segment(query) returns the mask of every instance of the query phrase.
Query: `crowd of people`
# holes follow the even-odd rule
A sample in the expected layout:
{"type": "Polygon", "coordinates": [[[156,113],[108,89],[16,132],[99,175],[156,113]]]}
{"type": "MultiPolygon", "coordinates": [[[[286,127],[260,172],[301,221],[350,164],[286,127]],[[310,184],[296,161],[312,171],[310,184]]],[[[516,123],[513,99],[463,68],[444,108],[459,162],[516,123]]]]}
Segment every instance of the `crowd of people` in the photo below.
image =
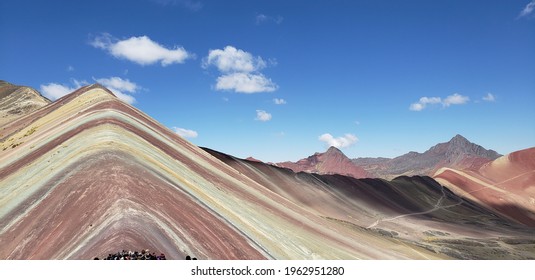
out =
{"type": "MultiPolygon", "coordinates": [[[[162,253],[158,255],[157,253],[152,252],[148,249],[144,250],[141,250],[141,252],[135,251],[129,251],[123,250],[114,254],[110,254],[106,257],[102,260],[166,260],[166,256],[162,253]]],[[[184,259],[189,260],[198,260],[194,257],[190,257],[189,255],[184,259]]],[[[95,256],[94,260],[99,260],[101,259],[95,256]]]]}
{"type": "MultiPolygon", "coordinates": [[[[141,252],[135,251],[129,251],[123,250],[114,254],[110,254],[106,257],[102,259],[106,260],[166,260],[166,256],[162,253],[158,255],[156,253],[152,252],[151,253],[148,249],[146,250],[142,250],[141,252]]],[[[95,260],[99,260],[98,256],[97,258],[96,256],[95,260]]]]}

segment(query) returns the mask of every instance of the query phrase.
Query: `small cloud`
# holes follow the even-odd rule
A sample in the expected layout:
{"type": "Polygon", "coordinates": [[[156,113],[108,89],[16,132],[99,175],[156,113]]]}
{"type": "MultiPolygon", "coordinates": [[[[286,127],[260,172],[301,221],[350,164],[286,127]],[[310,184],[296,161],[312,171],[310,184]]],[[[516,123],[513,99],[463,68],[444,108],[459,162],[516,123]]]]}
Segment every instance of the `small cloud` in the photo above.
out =
{"type": "Polygon", "coordinates": [[[95,37],[90,43],[93,47],[105,50],[116,58],[125,59],[141,65],[151,65],[160,62],[162,66],[166,66],[177,63],[184,63],[186,59],[192,58],[195,56],[187,52],[183,47],[177,46],[171,49],[167,48],[152,40],[148,36],[133,37],[123,40],[118,40],[106,32],[99,36],[95,37]]]}
{"type": "Polygon", "coordinates": [[[482,98],[484,101],[491,102],[495,102],[496,98],[493,94],[489,93],[487,93],[487,95],[482,98]]]}
{"type": "Polygon", "coordinates": [[[268,121],[272,119],[272,115],[263,110],[256,110],[257,114],[257,117],[254,119],[256,120],[264,122],[268,121]]]}
{"type": "Polygon", "coordinates": [[[112,77],[108,78],[102,78],[98,79],[92,78],[97,82],[101,84],[110,90],[120,99],[128,104],[132,104],[136,102],[135,98],[131,95],[126,93],[133,93],[137,92],[140,88],[136,83],[132,82],[127,79],[123,79],[118,77],[112,77]]]}
{"type": "Polygon", "coordinates": [[[262,14],[258,14],[256,17],[256,24],[259,24],[268,20],[268,17],[266,15],[262,14]]]}
{"type": "Polygon", "coordinates": [[[173,130],[179,135],[184,138],[194,138],[198,137],[198,133],[196,131],[182,128],[177,127],[173,127],[173,130]]]}
{"type": "Polygon", "coordinates": [[[421,97],[418,102],[410,105],[409,109],[413,111],[420,111],[424,109],[428,104],[434,104],[441,103],[441,98],[439,97],[421,97]]]}
{"type": "Polygon", "coordinates": [[[70,64],[67,68],[68,73],[69,72],[72,72],[76,69],[72,66],[70,64]]]}
{"type": "Polygon", "coordinates": [[[274,98],[273,101],[276,105],[282,105],[287,104],[286,100],[278,98],[274,98]]]}
{"type": "Polygon", "coordinates": [[[215,66],[221,74],[217,79],[216,90],[232,90],[239,93],[248,93],[269,92],[274,91],[278,88],[276,84],[259,72],[263,68],[267,67],[268,63],[259,56],[255,57],[250,53],[236,48],[232,46],[228,46],[223,49],[210,50],[208,56],[203,59],[202,67],[207,68],[211,66],[215,66]]]}
{"type": "Polygon", "coordinates": [[[88,84],[86,80],[79,81],[75,79],[71,79],[71,83],[73,86],[64,85],[64,84],[53,83],[49,83],[45,85],[40,85],[40,90],[43,95],[44,96],[53,101],[54,101],[70,93],[71,93],[79,88],[88,84]]]}
{"type": "Polygon", "coordinates": [[[222,50],[220,49],[210,50],[208,56],[204,59],[203,63],[203,67],[206,68],[212,65],[217,67],[219,71],[223,73],[240,72],[249,73],[255,71],[261,70],[267,66],[266,62],[260,57],[255,57],[250,53],[236,48],[232,46],[227,46],[222,50]]]}
{"type": "Polygon", "coordinates": [[[49,99],[53,101],[54,101],[76,90],[76,88],[72,88],[68,86],[60,84],[54,83],[48,83],[50,84],[42,85],[40,86],[40,90],[43,95],[44,96],[49,99]]]}
{"type": "Polygon", "coordinates": [[[424,109],[425,107],[425,105],[421,103],[414,103],[410,105],[409,109],[412,111],[420,111],[424,109]]]}
{"type": "Polygon", "coordinates": [[[444,107],[448,107],[451,105],[459,105],[467,103],[470,100],[469,97],[460,95],[461,94],[456,93],[454,94],[449,96],[444,99],[442,103],[444,107]]]}
{"type": "Polygon", "coordinates": [[[186,8],[192,11],[196,12],[202,9],[204,5],[201,1],[187,0],[151,0],[154,2],[163,6],[169,6],[167,5],[178,6],[176,5],[181,6],[186,8]]]}
{"type": "Polygon", "coordinates": [[[466,96],[463,96],[457,93],[449,96],[443,99],[439,97],[423,97],[419,99],[419,101],[410,105],[409,110],[414,111],[420,111],[424,109],[431,104],[442,104],[443,107],[448,107],[452,105],[459,105],[467,103],[470,99],[466,96]]]}
{"type": "Polygon", "coordinates": [[[281,24],[283,21],[283,17],[279,15],[275,17],[266,15],[264,14],[257,14],[255,18],[255,19],[257,25],[260,24],[268,22],[272,22],[277,24],[281,24]]]}
{"type": "Polygon", "coordinates": [[[338,148],[344,148],[349,147],[357,143],[358,142],[358,138],[354,135],[349,133],[344,135],[345,136],[334,138],[331,134],[327,133],[323,134],[318,139],[326,144],[326,146],[330,147],[332,146],[338,148]]]}
{"type": "Polygon", "coordinates": [[[232,73],[223,75],[217,78],[216,89],[219,90],[234,90],[235,92],[248,94],[262,92],[271,92],[277,89],[277,85],[272,82],[272,81],[261,74],[239,73],[232,73]]]}
{"type": "Polygon", "coordinates": [[[528,3],[520,13],[518,17],[518,18],[530,16],[533,12],[535,8],[535,0],[533,0],[529,3],[528,3]]]}
{"type": "Polygon", "coordinates": [[[225,97],[224,97],[221,99],[225,102],[229,102],[229,98],[225,97]]]}

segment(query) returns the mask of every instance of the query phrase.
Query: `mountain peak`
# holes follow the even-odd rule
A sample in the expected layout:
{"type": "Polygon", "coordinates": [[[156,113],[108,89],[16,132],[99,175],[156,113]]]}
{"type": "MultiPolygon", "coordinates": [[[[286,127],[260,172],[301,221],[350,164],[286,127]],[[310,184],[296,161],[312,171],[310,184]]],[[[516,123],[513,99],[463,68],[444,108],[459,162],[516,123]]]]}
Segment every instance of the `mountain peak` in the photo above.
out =
{"type": "Polygon", "coordinates": [[[337,148],[333,146],[330,146],[326,152],[324,153],[327,154],[343,154],[343,152],[337,148]]]}
{"type": "Polygon", "coordinates": [[[457,134],[448,142],[453,143],[470,144],[474,144],[467,139],[463,136],[459,134],[457,134]]]}
{"type": "Polygon", "coordinates": [[[308,157],[295,162],[283,162],[276,164],[279,166],[289,168],[296,172],[304,171],[305,172],[323,174],[337,174],[349,176],[356,178],[363,178],[368,177],[368,173],[363,169],[352,162],[344,153],[334,146],[330,146],[325,153],[315,153],[308,157]]]}

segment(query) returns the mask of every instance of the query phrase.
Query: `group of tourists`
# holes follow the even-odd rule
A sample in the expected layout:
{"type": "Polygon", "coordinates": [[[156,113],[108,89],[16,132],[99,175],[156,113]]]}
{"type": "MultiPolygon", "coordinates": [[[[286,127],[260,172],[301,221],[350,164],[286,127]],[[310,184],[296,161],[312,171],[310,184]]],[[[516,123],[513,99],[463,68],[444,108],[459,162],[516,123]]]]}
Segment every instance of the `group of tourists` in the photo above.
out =
{"type": "MultiPolygon", "coordinates": [[[[148,249],[146,250],[142,250],[141,252],[135,251],[129,251],[123,250],[114,254],[110,254],[106,257],[102,259],[106,260],[166,260],[166,256],[162,253],[158,255],[156,253],[152,252],[151,253],[148,249]]],[[[95,260],[99,260],[98,256],[97,258],[96,256],[95,260]]]]}

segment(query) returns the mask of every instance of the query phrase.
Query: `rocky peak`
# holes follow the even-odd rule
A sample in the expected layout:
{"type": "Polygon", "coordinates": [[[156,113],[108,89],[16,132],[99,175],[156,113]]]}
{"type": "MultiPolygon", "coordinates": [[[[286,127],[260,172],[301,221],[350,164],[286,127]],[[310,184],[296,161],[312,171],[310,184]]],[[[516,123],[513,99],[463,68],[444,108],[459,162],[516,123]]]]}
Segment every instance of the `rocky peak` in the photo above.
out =
{"type": "Polygon", "coordinates": [[[339,156],[341,155],[345,157],[345,154],[337,148],[333,146],[330,146],[327,151],[322,155],[327,156],[339,156]]]}

